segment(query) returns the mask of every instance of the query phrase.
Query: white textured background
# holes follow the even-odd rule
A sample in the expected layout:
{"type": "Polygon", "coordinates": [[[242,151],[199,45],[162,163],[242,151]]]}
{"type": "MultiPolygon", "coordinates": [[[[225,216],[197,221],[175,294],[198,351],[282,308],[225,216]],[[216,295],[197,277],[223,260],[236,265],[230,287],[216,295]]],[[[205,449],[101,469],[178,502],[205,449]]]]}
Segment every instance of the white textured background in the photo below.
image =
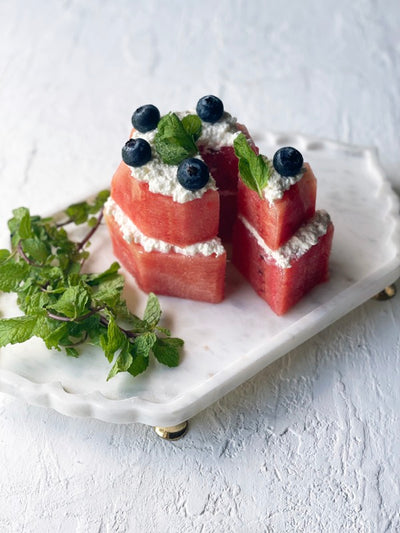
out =
{"type": "MultiPolygon", "coordinates": [[[[192,107],[201,95],[214,92],[223,98],[226,108],[248,124],[251,131],[266,129],[301,132],[379,148],[382,163],[395,188],[400,191],[400,39],[399,34],[400,6],[398,0],[368,0],[238,1],[70,0],[58,1],[0,0],[0,223],[4,225],[12,207],[25,204],[35,211],[49,212],[108,184],[130,125],[130,114],[139,104],[153,102],[163,111],[192,107]]],[[[396,532],[400,530],[400,370],[400,296],[388,303],[369,302],[276,363],[193,419],[187,438],[174,444],[158,440],[151,429],[141,425],[115,426],[92,420],[77,420],[0,395],[0,532],[11,532],[263,532],[396,532]]]]}

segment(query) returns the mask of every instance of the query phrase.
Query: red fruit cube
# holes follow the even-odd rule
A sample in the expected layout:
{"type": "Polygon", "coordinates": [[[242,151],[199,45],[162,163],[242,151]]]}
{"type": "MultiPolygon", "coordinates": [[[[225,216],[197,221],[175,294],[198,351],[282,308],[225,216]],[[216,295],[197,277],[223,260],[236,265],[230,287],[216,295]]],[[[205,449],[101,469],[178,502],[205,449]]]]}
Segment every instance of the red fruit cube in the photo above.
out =
{"type": "Polygon", "coordinates": [[[148,183],[136,180],[132,175],[130,168],[122,161],[113,177],[111,188],[111,196],[114,200],[138,228],[149,237],[156,238],[175,245],[184,246],[211,239],[217,235],[219,220],[219,196],[217,191],[210,189],[200,198],[182,203],[175,202],[171,196],[167,196],[149,191],[148,183]]]}
{"type": "MultiPolygon", "coordinates": [[[[248,222],[240,218],[236,221],[233,238],[233,253],[232,262],[250,283],[254,289],[270,306],[277,315],[281,315],[285,313],[316,285],[328,279],[329,275],[328,264],[334,228],[326,212],[317,212],[315,218],[322,213],[327,217],[327,225],[326,232],[318,237],[318,241],[304,252],[296,248],[296,236],[284,247],[279,250],[283,258],[289,258],[289,266],[282,266],[278,260],[279,256],[268,251],[261,238],[251,227],[248,222]],[[287,250],[291,250],[289,256],[287,250]]],[[[311,227],[314,218],[302,228],[304,229],[311,227]]]]}
{"type": "Polygon", "coordinates": [[[139,287],[144,291],[159,294],[215,303],[222,301],[224,294],[224,283],[226,264],[226,253],[207,255],[200,254],[186,255],[172,251],[165,253],[157,251],[146,252],[141,244],[125,240],[118,224],[112,215],[105,214],[105,217],[112,240],[114,254],[130,274],[134,276],[139,287]]]}
{"type": "Polygon", "coordinates": [[[247,187],[240,179],[238,189],[238,210],[250,223],[260,235],[268,247],[275,250],[282,246],[297,230],[307,220],[314,215],[315,208],[317,181],[310,167],[306,162],[306,169],[303,177],[286,191],[281,199],[277,199],[272,204],[247,187]]]}

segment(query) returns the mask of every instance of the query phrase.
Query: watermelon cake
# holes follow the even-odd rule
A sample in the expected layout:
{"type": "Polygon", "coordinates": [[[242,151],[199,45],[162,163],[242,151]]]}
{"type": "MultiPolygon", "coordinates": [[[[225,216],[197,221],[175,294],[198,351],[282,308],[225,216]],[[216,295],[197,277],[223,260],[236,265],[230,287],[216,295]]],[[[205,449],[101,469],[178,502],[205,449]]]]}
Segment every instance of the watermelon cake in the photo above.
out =
{"type": "Polygon", "coordinates": [[[198,101],[195,112],[175,112],[162,117],[154,105],[144,105],[133,113],[131,137],[122,149],[122,160],[112,179],[111,194],[104,211],[116,257],[133,276],[144,291],[214,303],[223,300],[227,256],[225,244],[232,242],[232,262],[248,280],[259,295],[267,301],[275,313],[283,314],[314,286],[328,278],[328,262],[333,232],[333,226],[326,211],[315,211],[317,182],[312,170],[297,150],[287,147],[278,150],[272,162],[260,154],[246,128],[224,110],[222,100],[209,94],[198,101]]]}
{"type": "Polygon", "coordinates": [[[245,139],[238,137],[234,143],[241,171],[239,190],[238,215],[234,228],[232,261],[261,297],[265,299],[275,313],[281,315],[285,313],[316,285],[328,279],[329,275],[328,266],[333,234],[333,225],[327,211],[315,211],[316,195],[316,180],[310,165],[304,162],[302,154],[293,147],[283,147],[276,152],[272,162],[262,156],[255,156],[245,139]]]}
{"type": "Polygon", "coordinates": [[[226,263],[226,252],[219,237],[230,238],[236,215],[238,176],[238,165],[233,146],[235,136],[242,131],[250,141],[247,130],[225,111],[221,100],[213,96],[206,96],[197,103],[196,112],[171,113],[162,118],[155,106],[149,105],[138,108],[133,115],[131,137],[122,150],[123,159],[112,179],[110,199],[105,207],[105,215],[113,243],[114,253],[127,270],[134,275],[139,286],[146,291],[215,303],[223,300],[226,263]],[[206,158],[212,169],[205,162],[206,158]]]}

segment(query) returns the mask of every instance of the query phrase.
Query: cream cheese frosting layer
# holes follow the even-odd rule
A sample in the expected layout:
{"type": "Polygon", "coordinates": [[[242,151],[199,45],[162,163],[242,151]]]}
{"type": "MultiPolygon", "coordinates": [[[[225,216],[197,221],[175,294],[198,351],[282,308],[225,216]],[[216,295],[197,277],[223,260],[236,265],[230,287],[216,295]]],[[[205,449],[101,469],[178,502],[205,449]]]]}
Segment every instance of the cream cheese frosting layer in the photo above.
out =
{"type": "MultiPolygon", "coordinates": [[[[262,193],[264,198],[268,201],[270,205],[274,203],[274,201],[282,198],[285,192],[293,185],[302,179],[303,175],[305,174],[306,168],[304,165],[301,170],[297,175],[285,177],[280,175],[274,168],[271,177],[269,178],[267,186],[263,189],[262,193]]],[[[268,163],[272,165],[272,161],[268,163]]]]}
{"type": "Polygon", "coordinates": [[[125,241],[129,243],[133,242],[142,246],[146,252],[154,252],[167,253],[172,252],[188,256],[194,256],[198,254],[209,256],[214,254],[218,257],[226,252],[219,238],[215,238],[210,240],[197,243],[184,247],[180,247],[161,240],[149,237],[142,233],[111,197],[107,201],[104,207],[104,214],[113,218],[118,225],[125,241]]]}
{"type": "Polygon", "coordinates": [[[298,230],[282,247],[277,250],[272,250],[267,246],[262,238],[252,225],[248,221],[245,217],[239,215],[239,219],[250,233],[256,240],[258,244],[269,258],[275,262],[280,268],[290,268],[292,260],[297,259],[306,253],[311,247],[315,245],[322,236],[326,234],[329,225],[331,221],[329,214],[323,210],[318,210],[308,222],[301,226],[298,230]]]}

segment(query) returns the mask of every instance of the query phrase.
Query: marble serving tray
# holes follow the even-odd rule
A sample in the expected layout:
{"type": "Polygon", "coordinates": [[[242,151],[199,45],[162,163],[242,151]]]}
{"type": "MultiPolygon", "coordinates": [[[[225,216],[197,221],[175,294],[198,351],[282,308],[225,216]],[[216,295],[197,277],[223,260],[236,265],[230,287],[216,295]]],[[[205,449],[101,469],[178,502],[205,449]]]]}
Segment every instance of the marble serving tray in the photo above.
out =
{"type": "MultiPolygon", "coordinates": [[[[51,407],[66,415],[95,418],[114,423],[140,422],[151,425],[172,426],[188,419],[217,400],[265,367],[371,297],[400,276],[400,229],[398,201],[380,167],[374,149],[353,146],[292,134],[266,133],[257,141],[263,153],[272,155],[279,146],[290,145],[297,147],[311,164],[318,179],[317,208],[327,209],[336,227],[330,264],[331,280],[317,287],[284,317],[277,317],[235,270],[232,265],[228,265],[225,302],[215,305],[160,296],[164,323],[176,335],[186,340],[180,367],[170,369],[152,361],[150,370],[141,376],[119,375],[106,383],[109,363],[96,348],[86,348],[79,359],[70,358],[60,352],[46,350],[41,340],[35,339],[23,344],[0,349],[0,390],[23,398],[33,404],[51,407]]],[[[92,269],[105,268],[113,259],[106,229],[102,228],[92,245],[92,269]]],[[[143,310],[146,298],[128,275],[126,293],[131,308],[139,315],[143,310]]],[[[3,316],[13,316],[18,312],[12,295],[0,295],[0,308],[3,316]]],[[[7,236],[3,232],[1,246],[7,246],[7,236]]]]}

